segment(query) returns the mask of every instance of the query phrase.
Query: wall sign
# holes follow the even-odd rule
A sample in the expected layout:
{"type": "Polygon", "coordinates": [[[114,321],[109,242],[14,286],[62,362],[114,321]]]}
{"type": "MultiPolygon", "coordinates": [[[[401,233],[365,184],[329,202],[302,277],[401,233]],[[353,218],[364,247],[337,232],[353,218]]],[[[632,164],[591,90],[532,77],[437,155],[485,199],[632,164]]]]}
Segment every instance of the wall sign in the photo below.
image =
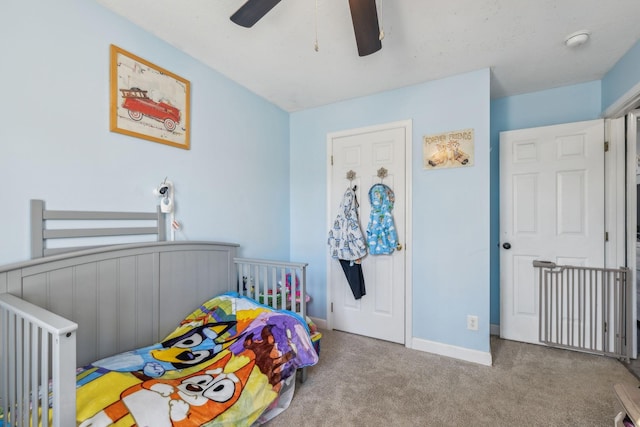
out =
{"type": "Polygon", "coordinates": [[[474,162],[474,129],[465,129],[463,130],[452,131],[430,135],[423,136],[423,164],[425,169],[438,169],[473,166],[474,162]]]}

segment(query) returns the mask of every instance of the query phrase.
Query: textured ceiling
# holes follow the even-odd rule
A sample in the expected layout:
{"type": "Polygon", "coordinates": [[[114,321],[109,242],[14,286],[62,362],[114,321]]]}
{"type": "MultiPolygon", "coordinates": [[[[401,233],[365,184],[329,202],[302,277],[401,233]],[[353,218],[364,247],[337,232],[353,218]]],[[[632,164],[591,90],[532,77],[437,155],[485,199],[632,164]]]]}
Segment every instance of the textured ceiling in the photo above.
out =
{"type": "Polygon", "coordinates": [[[117,13],[285,110],[292,112],[370,94],[485,68],[492,69],[491,96],[495,98],[601,79],[640,37],[640,0],[377,0],[378,12],[385,33],[382,50],[367,57],[358,57],[347,0],[283,0],[251,29],[239,27],[228,19],[245,0],[96,0],[101,4],[117,13]],[[573,49],[564,46],[566,35],[584,29],[589,30],[592,35],[588,43],[573,49]],[[314,50],[317,29],[319,50],[314,50]]]}

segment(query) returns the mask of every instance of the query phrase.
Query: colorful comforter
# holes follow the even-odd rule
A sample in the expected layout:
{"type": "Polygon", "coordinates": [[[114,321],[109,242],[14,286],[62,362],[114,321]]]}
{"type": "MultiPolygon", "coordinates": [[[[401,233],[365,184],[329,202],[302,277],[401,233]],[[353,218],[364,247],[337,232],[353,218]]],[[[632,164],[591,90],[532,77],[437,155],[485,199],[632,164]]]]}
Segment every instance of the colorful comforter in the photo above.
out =
{"type": "Polygon", "coordinates": [[[161,342],[155,345],[100,360],[79,371],[77,377],[77,419],[81,426],[221,426],[246,426],[265,420],[263,413],[275,407],[286,408],[293,394],[296,369],[317,363],[318,357],[312,345],[306,323],[296,314],[281,310],[275,310],[235,293],[227,293],[208,301],[184,319],[176,329],[161,342]]]}

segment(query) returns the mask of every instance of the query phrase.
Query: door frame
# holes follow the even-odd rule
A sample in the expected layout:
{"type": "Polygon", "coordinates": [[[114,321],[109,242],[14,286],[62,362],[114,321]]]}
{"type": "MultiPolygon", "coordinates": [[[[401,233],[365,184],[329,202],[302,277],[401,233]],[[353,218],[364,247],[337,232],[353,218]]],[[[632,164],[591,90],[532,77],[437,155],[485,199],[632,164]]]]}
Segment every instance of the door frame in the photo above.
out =
{"type": "MultiPolygon", "coordinates": [[[[404,267],[405,285],[405,347],[411,347],[412,337],[412,248],[412,202],[411,198],[412,190],[412,119],[400,121],[328,133],[326,145],[326,180],[327,196],[326,229],[329,230],[332,225],[335,213],[331,211],[332,200],[339,195],[331,194],[332,182],[332,144],[334,139],[365,133],[377,132],[397,128],[405,128],[405,191],[404,198],[406,202],[405,217],[405,235],[401,237],[405,253],[405,263],[404,267]]],[[[326,258],[326,278],[327,300],[326,309],[327,327],[333,331],[332,294],[332,286],[330,276],[332,258],[327,251],[326,258]]]]}
{"type": "Polygon", "coordinates": [[[606,251],[606,257],[607,267],[615,268],[626,266],[629,270],[629,281],[636,291],[632,293],[632,311],[631,332],[627,336],[631,338],[632,356],[635,360],[638,356],[636,327],[638,318],[637,307],[636,246],[635,230],[637,226],[636,197],[636,144],[638,127],[637,123],[640,116],[640,110],[633,109],[619,112],[617,117],[610,117],[605,120],[606,140],[610,142],[608,155],[606,163],[607,196],[606,200],[607,208],[607,229],[609,233],[609,240],[606,251]]]}
{"type": "Polygon", "coordinates": [[[636,109],[628,113],[626,127],[626,149],[627,157],[626,161],[627,169],[626,179],[627,187],[626,197],[627,209],[626,234],[627,266],[630,270],[630,280],[635,290],[632,294],[632,305],[633,309],[632,324],[633,333],[631,333],[632,350],[632,358],[637,358],[638,352],[637,333],[636,329],[638,316],[637,309],[637,301],[638,287],[636,273],[637,275],[637,240],[636,236],[637,222],[637,192],[636,188],[637,182],[636,172],[637,164],[637,149],[638,121],[640,117],[640,110],[636,109]]]}

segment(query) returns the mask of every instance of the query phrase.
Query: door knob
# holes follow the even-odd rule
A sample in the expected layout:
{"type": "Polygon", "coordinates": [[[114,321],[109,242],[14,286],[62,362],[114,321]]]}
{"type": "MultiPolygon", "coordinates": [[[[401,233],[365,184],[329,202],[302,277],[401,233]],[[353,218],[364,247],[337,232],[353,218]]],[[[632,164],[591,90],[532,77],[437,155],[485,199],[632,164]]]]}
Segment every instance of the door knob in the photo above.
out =
{"type": "Polygon", "coordinates": [[[507,242],[508,243],[505,243],[502,245],[504,249],[508,249],[507,250],[511,248],[511,244],[507,242]]]}
{"type": "Polygon", "coordinates": [[[403,249],[403,245],[400,243],[398,243],[396,247],[396,250],[401,251],[403,249]]]}

